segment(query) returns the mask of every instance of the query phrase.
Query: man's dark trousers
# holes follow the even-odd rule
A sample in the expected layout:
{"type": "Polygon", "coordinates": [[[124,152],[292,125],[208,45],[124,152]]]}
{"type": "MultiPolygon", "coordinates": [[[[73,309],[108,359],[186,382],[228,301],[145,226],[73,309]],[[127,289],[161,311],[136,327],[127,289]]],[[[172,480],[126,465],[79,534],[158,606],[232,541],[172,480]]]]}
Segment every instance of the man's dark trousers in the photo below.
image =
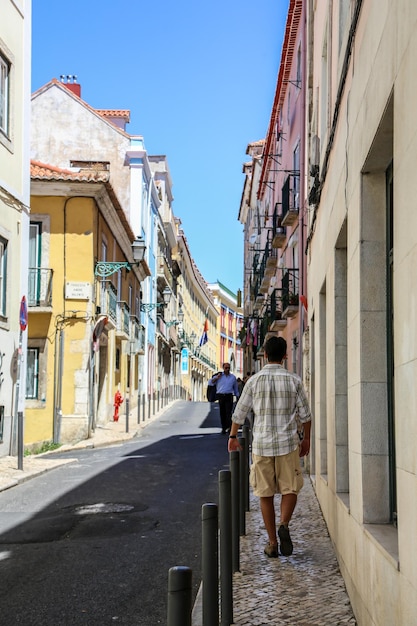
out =
{"type": "Polygon", "coordinates": [[[219,404],[221,423],[223,433],[224,432],[230,429],[232,420],[233,404],[233,394],[217,394],[219,404]]]}

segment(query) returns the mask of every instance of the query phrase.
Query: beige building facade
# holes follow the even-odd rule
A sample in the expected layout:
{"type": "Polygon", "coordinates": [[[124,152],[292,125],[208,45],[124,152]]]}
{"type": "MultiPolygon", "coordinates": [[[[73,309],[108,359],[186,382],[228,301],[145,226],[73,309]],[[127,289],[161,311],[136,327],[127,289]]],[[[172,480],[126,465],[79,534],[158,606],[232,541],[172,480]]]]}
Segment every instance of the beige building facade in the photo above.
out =
{"type": "Polygon", "coordinates": [[[308,126],[309,198],[307,251],[308,259],[308,309],[310,336],[311,399],[315,417],[311,470],[317,494],[333,542],[355,614],[360,626],[415,625],[417,606],[417,460],[414,443],[417,438],[416,404],[417,343],[416,324],[417,214],[413,207],[416,178],[414,170],[417,159],[417,93],[414,77],[417,55],[417,4],[412,0],[341,0],[330,2],[308,1],[309,92],[306,109],[308,126]]]}

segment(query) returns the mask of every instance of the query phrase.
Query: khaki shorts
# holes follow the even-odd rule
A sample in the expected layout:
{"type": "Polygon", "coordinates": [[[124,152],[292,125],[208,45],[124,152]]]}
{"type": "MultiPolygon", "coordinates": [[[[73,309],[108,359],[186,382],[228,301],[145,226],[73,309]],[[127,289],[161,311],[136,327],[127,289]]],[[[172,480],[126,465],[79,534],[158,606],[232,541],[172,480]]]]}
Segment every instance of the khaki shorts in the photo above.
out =
{"type": "Polygon", "coordinates": [[[300,465],[299,448],[297,447],[294,451],[288,454],[280,456],[272,457],[258,456],[252,453],[252,463],[250,471],[250,483],[253,489],[253,493],[259,497],[266,497],[273,496],[276,492],[283,495],[290,494],[298,494],[303,485],[303,477],[300,465]]]}

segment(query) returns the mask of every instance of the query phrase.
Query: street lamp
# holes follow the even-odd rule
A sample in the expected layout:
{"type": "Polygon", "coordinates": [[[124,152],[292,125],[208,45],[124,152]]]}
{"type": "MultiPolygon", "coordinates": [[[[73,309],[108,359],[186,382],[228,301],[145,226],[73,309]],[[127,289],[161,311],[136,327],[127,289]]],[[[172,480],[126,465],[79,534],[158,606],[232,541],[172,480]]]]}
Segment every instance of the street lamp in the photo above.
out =
{"type": "Polygon", "coordinates": [[[156,308],[163,307],[165,308],[169,303],[171,296],[171,291],[167,285],[164,290],[162,294],[163,298],[163,302],[153,303],[141,303],[140,306],[140,310],[149,312],[156,308]]]}
{"type": "Polygon", "coordinates": [[[97,261],[95,268],[95,276],[103,278],[110,276],[125,267],[126,271],[131,271],[132,266],[138,266],[143,261],[146,249],[145,240],[141,237],[137,237],[137,239],[131,243],[131,247],[133,259],[133,263],[127,262],[117,262],[97,261]]]}
{"type": "Polygon", "coordinates": [[[183,321],[184,317],[184,314],[181,305],[181,303],[178,308],[178,312],[177,315],[178,319],[175,319],[166,323],[166,327],[168,328],[171,326],[176,326],[180,325],[183,321]]]}

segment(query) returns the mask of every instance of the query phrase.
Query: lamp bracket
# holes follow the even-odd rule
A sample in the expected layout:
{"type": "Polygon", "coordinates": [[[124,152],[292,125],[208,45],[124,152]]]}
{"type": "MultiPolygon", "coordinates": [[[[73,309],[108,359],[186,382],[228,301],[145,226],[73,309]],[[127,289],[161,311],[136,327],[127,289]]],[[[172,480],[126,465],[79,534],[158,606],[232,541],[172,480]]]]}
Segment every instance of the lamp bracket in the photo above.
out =
{"type": "Polygon", "coordinates": [[[127,271],[130,271],[132,266],[129,262],[108,262],[100,261],[96,263],[95,272],[95,276],[103,277],[107,277],[117,272],[122,268],[126,268],[127,271]]]}

